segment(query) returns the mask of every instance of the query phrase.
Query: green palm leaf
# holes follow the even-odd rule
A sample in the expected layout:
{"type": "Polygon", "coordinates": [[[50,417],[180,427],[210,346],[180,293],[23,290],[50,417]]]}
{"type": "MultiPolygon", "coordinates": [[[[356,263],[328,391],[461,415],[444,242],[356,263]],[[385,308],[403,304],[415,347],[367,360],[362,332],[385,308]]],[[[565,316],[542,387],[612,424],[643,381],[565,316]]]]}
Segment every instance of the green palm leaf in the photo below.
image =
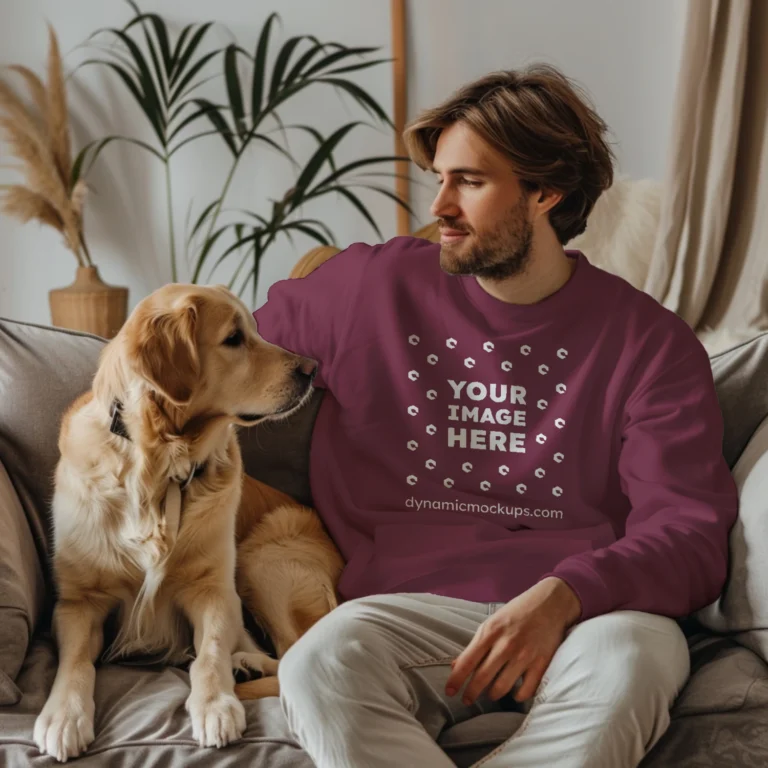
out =
{"type": "Polygon", "coordinates": [[[298,60],[294,66],[289,72],[285,79],[284,84],[289,86],[298,78],[302,75],[312,59],[319,53],[329,48],[344,48],[337,43],[320,43],[313,35],[306,38],[314,43],[298,60]]]}
{"type": "Polygon", "coordinates": [[[309,77],[323,69],[324,69],[345,58],[352,56],[366,55],[375,52],[380,49],[372,47],[348,48],[344,47],[342,49],[330,54],[309,68],[304,74],[305,77],[309,77]]]}
{"type": "Polygon", "coordinates": [[[295,36],[287,41],[283,46],[280,51],[273,67],[271,83],[269,93],[269,99],[272,100],[276,95],[282,82],[291,57],[295,49],[305,38],[304,36],[295,36]]]}
{"type": "MultiPolygon", "coordinates": [[[[187,88],[197,75],[208,63],[212,59],[221,52],[218,50],[214,50],[201,57],[182,75],[180,74],[178,78],[171,78],[172,82],[176,82],[175,88],[170,97],[170,103],[174,103],[178,100],[182,98],[201,83],[195,83],[189,88],[187,88]]],[[[181,73],[183,69],[176,70],[181,73]]]]}
{"type": "Polygon", "coordinates": [[[198,27],[185,49],[176,51],[173,71],[169,84],[173,86],[185,70],[189,62],[213,23],[209,22],[198,27]]]}
{"type": "Polygon", "coordinates": [[[245,116],[241,85],[238,71],[237,52],[235,45],[228,45],[225,51],[224,60],[224,70],[229,100],[230,108],[236,129],[237,133],[242,140],[245,136],[248,130],[245,123],[245,116]]]}
{"type": "Polygon", "coordinates": [[[199,216],[187,238],[188,243],[192,241],[214,208],[219,204],[219,200],[217,198],[207,206],[199,216]]]}
{"type": "Polygon", "coordinates": [[[331,192],[336,192],[341,195],[346,199],[359,211],[372,227],[380,240],[385,239],[375,220],[358,196],[351,192],[342,185],[333,185],[328,187],[324,187],[321,191],[308,195],[307,199],[318,197],[331,192]]]}
{"type": "Polygon", "coordinates": [[[372,97],[358,85],[350,81],[338,78],[324,77],[318,78],[317,82],[327,83],[343,90],[350,94],[356,101],[368,111],[390,127],[394,129],[394,125],[388,115],[373,97],[372,97]]]}
{"type": "Polygon", "coordinates": [[[350,184],[348,183],[344,185],[347,189],[359,187],[369,189],[387,197],[405,209],[411,216],[416,217],[415,213],[409,204],[402,200],[397,194],[386,188],[376,185],[359,183],[355,184],[350,184]]]}
{"type": "Polygon", "coordinates": [[[256,116],[261,112],[267,66],[266,65],[269,43],[272,27],[275,22],[279,17],[276,13],[272,13],[263,26],[256,49],[255,54],[252,81],[251,104],[251,112],[252,120],[256,121],[256,116]]]}
{"type": "Polygon", "coordinates": [[[91,141],[82,148],[73,162],[70,184],[72,188],[80,178],[86,176],[88,172],[95,162],[102,150],[109,144],[117,140],[124,141],[136,145],[149,152],[161,160],[163,159],[162,155],[154,148],[150,145],[142,141],[117,135],[112,135],[103,139],[91,141]],[[84,169],[86,159],[88,159],[87,167],[84,169]]]}
{"type": "Polygon", "coordinates": [[[225,142],[235,157],[238,155],[238,149],[234,139],[234,133],[224,118],[219,108],[215,104],[203,99],[196,99],[193,101],[197,104],[225,142]]]}
{"type": "Polygon", "coordinates": [[[154,31],[160,50],[162,57],[164,72],[170,73],[173,63],[173,55],[171,51],[170,46],[168,31],[165,23],[159,15],[152,13],[143,13],[137,4],[134,0],[126,0],[134,10],[137,16],[123,29],[127,32],[132,26],[138,23],[150,22],[154,31]]]}
{"type": "Polygon", "coordinates": [[[323,142],[310,159],[296,182],[295,186],[299,194],[302,195],[312,182],[322,166],[336,147],[346,135],[360,123],[354,122],[343,126],[333,133],[328,139],[323,142]]]}
{"type": "Polygon", "coordinates": [[[316,185],[318,189],[333,182],[354,170],[370,165],[408,160],[410,158],[398,156],[380,156],[376,157],[366,158],[349,163],[332,173],[316,185]]]}

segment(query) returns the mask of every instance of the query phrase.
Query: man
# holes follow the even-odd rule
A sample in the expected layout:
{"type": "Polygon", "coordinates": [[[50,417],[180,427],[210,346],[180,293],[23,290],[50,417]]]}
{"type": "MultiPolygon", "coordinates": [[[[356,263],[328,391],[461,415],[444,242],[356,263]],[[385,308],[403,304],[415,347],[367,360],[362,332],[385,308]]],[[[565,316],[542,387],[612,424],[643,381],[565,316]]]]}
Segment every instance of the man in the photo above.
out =
{"type": "Polygon", "coordinates": [[[319,385],[327,389],[312,439],[311,480],[315,504],[347,562],[339,587],[344,603],[312,628],[285,656],[279,671],[283,707],[297,738],[319,768],[451,765],[435,741],[444,726],[515,703],[527,716],[515,734],[479,764],[489,768],[636,766],[668,727],[670,707],[690,673],[686,638],[675,621],[717,598],[726,577],[729,530],[738,511],[735,486],[721,452],[722,424],[707,354],[687,325],[653,299],[562,246],[584,230],[589,212],[614,175],[603,123],[577,89],[554,68],[536,67],[486,76],[410,124],[405,137],[413,160],[434,172],[439,186],[432,210],[441,224],[441,244],[400,237],[378,246],[352,245],[304,279],[277,283],[256,318],[264,338],[319,361],[319,385]]]}

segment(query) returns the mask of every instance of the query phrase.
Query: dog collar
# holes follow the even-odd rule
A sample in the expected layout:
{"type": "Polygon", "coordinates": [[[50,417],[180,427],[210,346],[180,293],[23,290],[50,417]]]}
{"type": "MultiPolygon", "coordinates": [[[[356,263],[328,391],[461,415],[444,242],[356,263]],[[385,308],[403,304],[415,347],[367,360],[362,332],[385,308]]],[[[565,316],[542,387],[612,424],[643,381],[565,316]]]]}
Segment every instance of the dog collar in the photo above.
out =
{"type": "MultiPolygon", "coordinates": [[[[110,428],[111,433],[130,441],[131,439],[122,417],[123,403],[116,398],[112,402],[110,409],[110,415],[111,419],[110,428]]],[[[201,464],[194,464],[189,474],[186,478],[174,478],[173,481],[178,484],[182,491],[186,490],[190,483],[202,475],[205,471],[208,462],[204,462],[201,464]]]]}
{"type": "Polygon", "coordinates": [[[181,478],[175,479],[175,482],[178,482],[181,490],[185,490],[193,480],[201,476],[205,471],[207,462],[203,462],[205,463],[193,465],[192,471],[190,473],[185,479],[181,478]]]}
{"type": "Polygon", "coordinates": [[[131,439],[128,432],[122,417],[122,404],[118,399],[114,399],[110,407],[110,418],[111,416],[110,432],[116,435],[124,438],[130,441],[131,439]]]}

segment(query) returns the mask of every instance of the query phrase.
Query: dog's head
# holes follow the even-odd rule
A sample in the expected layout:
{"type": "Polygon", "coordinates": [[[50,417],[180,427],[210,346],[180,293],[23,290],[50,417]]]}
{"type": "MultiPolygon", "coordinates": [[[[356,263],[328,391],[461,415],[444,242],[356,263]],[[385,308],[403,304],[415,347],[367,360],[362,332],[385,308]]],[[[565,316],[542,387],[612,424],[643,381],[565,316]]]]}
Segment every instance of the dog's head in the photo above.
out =
{"type": "Polygon", "coordinates": [[[122,378],[138,378],[158,396],[188,414],[228,415],[235,424],[251,425],[264,419],[287,413],[300,405],[309,396],[316,368],[314,362],[266,342],[259,336],[254,318],[243,303],[223,286],[203,286],[170,284],[154,292],[137,305],[117,338],[122,378]]]}

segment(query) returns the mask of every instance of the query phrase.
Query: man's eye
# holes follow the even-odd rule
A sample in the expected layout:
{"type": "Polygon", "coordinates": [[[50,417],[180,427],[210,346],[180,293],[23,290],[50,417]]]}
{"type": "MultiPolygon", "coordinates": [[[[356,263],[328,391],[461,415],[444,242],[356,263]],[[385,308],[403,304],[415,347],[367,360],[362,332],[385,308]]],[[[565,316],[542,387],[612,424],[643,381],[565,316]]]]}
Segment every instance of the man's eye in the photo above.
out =
{"type": "Polygon", "coordinates": [[[481,185],[481,182],[464,178],[462,178],[461,183],[467,186],[472,187],[477,187],[481,185]]]}
{"type": "Polygon", "coordinates": [[[244,335],[242,331],[238,329],[225,339],[223,343],[227,346],[233,347],[237,347],[241,345],[244,341],[244,335]]]}

